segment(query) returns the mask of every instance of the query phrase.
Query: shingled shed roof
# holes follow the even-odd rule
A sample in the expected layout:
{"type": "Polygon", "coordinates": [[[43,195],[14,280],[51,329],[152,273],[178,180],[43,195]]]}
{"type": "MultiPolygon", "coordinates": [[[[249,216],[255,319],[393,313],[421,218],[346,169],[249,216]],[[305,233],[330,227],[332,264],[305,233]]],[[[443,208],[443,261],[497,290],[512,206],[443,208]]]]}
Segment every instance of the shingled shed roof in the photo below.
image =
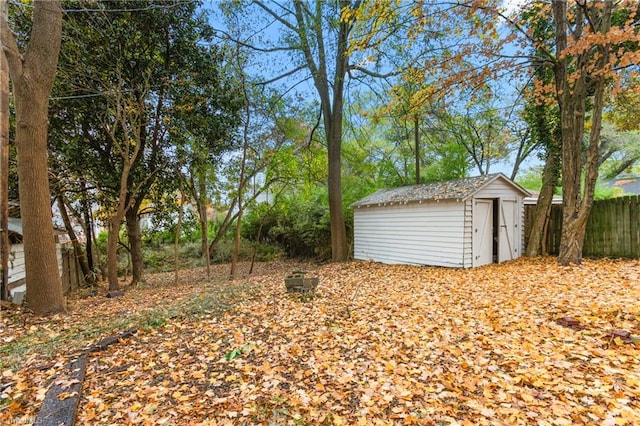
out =
{"type": "Polygon", "coordinates": [[[380,190],[352,204],[351,207],[361,207],[394,203],[406,203],[430,200],[445,200],[452,199],[465,200],[471,197],[477,192],[497,179],[502,179],[509,183],[519,192],[526,196],[531,195],[518,185],[514,183],[501,173],[487,175],[432,183],[386,189],[380,190]]]}

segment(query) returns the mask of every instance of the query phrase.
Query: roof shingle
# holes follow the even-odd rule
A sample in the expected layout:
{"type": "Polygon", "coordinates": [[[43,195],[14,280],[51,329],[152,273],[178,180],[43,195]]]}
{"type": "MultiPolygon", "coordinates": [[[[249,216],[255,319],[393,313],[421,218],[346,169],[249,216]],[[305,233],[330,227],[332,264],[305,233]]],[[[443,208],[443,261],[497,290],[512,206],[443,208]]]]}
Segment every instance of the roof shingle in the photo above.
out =
{"type": "MultiPolygon", "coordinates": [[[[500,177],[512,183],[510,180],[500,173],[432,183],[386,189],[382,189],[352,204],[351,207],[359,207],[375,205],[387,203],[401,203],[422,201],[427,200],[466,199],[494,180],[500,177]]],[[[512,184],[526,194],[528,193],[516,185],[512,184]]]]}

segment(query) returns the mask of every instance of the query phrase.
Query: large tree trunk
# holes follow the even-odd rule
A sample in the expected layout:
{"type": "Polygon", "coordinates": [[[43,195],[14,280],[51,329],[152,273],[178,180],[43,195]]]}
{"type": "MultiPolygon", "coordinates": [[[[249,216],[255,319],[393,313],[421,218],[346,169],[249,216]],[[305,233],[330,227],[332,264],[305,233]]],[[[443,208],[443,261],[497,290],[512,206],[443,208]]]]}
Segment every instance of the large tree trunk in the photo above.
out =
{"type": "MultiPolygon", "coordinates": [[[[314,40],[310,42],[307,34],[300,33],[302,49],[307,65],[311,72],[320,99],[327,141],[328,163],[328,190],[332,252],[332,260],[336,262],[348,260],[348,249],[342,201],[341,172],[341,154],[344,84],[348,66],[348,38],[353,24],[342,20],[339,24],[335,54],[335,67],[332,84],[329,81],[326,52],[324,50],[325,41],[321,30],[313,33],[314,40]],[[311,45],[316,45],[320,47],[317,52],[312,52],[311,45]],[[319,54],[317,60],[313,57],[315,53],[319,54]]],[[[296,1],[294,5],[296,19],[299,29],[307,28],[307,22],[305,18],[307,12],[302,2],[296,1]]],[[[315,0],[315,24],[319,29],[322,25],[321,0],[315,0]]],[[[350,1],[340,0],[338,4],[338,11],[350,6],[350,1]]]]}
{"type": "MultiPolygon", "coordinates": [[[[61,279],[58,266],[51,214],[47,156],[48,103],[55,76],[61,39],[62,21],[61,1],[34,1],[33,26],[28,45],[22,56],[19,51],[18,46],[6,20],[0,22],[2,39],[13,85],[16,115],[16,142],[18,165],[19,190],[23,231],[27,293],[26,298],[29,307],[37,314],[41,315],[65,310],[61,279]]],[[[3,1],[0,7],[7,8],[7,3],[3,1]]]]}
{"type": "MultiPolygon", "coordinates": [[[[336,54],[336,67],[333,82],[333,99],[330,114],[325,114],[325,126],[327,130],[328,158],[328,190],[332,248],[332,261],[337,262],[346,261],[349,256],[342,200],[341,171],[341,156],[344,86],[348,63],[348,37],[353,25],[343,21],[339,26],[336,54]]],[[[350,5],[349,1],[340,1],[341,9],[350,5]]],[[[328,86],[322,85],[323,90],[328,86]]]]}
{"type": "MultiPolygon", "coordinates": [[[[10,126],[9,117],[10,110],[9,103],[9,74],[8,65],[4,54],[0,49],[0,300],[8,300],[8,270],[10,245],[8,235],[8,222],[9,218],[8,197],[9,137],[9,130],[10,126]]],[[[0,21],[7,22],[8,18],[8,11],[4,4],[0,8],[0,21]]]]}
{"type": "MultiPolygon", "coordinates": [[[[605,65],[609,58],[609,47],[606,43],[597,49],[599,59],[590,58],[591,51],[583,51],[575,54],[575,60],[569,63],[569,55],[562,55],[557,61],[554,74],[561,120],[562,138],[562,147],[563,209],[563,226],[558,260],[563,265],[581,263],[583,246],[587,220],[591,210],[598,171],[599,146],[606,77],[604,73],[605,65]],[[582,145],[585,126],[586,101],[591,88],[595,88],[591,113],[591,126],[586,156],[584,163],[582,145]],[[590,61],[596,61],[594,66],[590,61]],[[582,179],[584,172],[584,186],[582,179]],[[579,69],[573,70],[576,65],[579,69]]],[[[574,15],[576,26],[570,33],[578,40],[582,34],[582,26],[585,19],[598,24],[597,31],[604,35],[609,31],[613,4],[611,0],[606,0],[603,7],[595,12],[578,5],[574,15]],[[598,16],[584,16],[591,13],[598,13],[598,16]]],[[[552,4],[556,36],[556,52],[565,52],[567,48],[568,21],[566,0],[553,0],[552,4]]]]}
{"type": "Polygon", "coordinates": [[[131,285],[135,286],[143,280],[144,265],[142,251],[142,237],[140,227],[140,220],[138,214],[140,202],[136,202],[126,210],[126,218],[127,236],[128,236],[132,267],[132,280],[131,285]]]}
{"type": "Polygon", "coordinates": [[[107,255],[107,270],[108,288],[110,292],[115,292],[120,290],[120,285],[118,279],[118,258],[117,253],[119,238],[119,233],[122,223],[124,214],[118,213],[111,218],[108,223],[107,255]]]}
{"type": "Polygon", "coordinates": [[[334,110],[334,114],[325,121],[325,126],[327,121],[333,122],[333,125],[329,124],[328,131],[328,190],[332,252],[332,261],[338,262],[347,260],[348,256],[346,233],[342,201],[341,170],[342,115],[341,111],[334,110]]]}

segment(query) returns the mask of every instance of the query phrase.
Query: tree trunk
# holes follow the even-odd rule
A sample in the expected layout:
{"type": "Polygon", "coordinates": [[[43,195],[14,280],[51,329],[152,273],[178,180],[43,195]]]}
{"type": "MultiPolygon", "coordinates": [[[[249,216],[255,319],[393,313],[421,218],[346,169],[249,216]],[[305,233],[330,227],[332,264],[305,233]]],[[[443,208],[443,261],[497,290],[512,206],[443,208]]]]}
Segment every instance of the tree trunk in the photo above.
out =
{"type": "MultiPolygon", "coordinates": [[[[313,33],[314,40],[310,42],[307,34],[299,33],[302,50],[307,65],[313,77],[314,83],[321,101],[321,106],[326,135],[328,158],[328,190],[332,252],[332,260],[336,262],[348,260],[348,249],[342,201],[341,174],[341,153],[344,85],[348,64],[348,38],[353,24],[342,20],[338,26],[335,54],[335,68],[332,82],[329,81],[326,52],[324,50],[325,41],[321,29],[313,33]],[[311,51],[312,44],[320,47],[317,52],[311,51]],[[314,53],[318,53],[318,59],[314,59],[314,53]]],[[[294,5],[296,20],[300,29],[307,29],[307,11],[302,2],[296,1],[294,5]]],[[[316,0],[315,7],[314,25],[318,28],[322,27],[321,0],[316,0]]],[[[338,11],[350,6],[350,1],[340,0],[338,4],[338,11]]]]}
{"type": "Polygon", "coordinates": [[[199,217],[201,229],[202,251],[206,267],[207,278],[210,279],[210,266],[211,262],[209,249],[208,234],[208,223],[206,197],[206,180],[203,174],[198,182],[199,188],[199,193],[195,196],[198,207],[199,217]]]}
{"type": "Polygon", "coordinates": [[[87,200],[88,196],[86,186],[86,182],[82,182],[83,195],[84,199],[82,203],[82,213],[84,221],[84,228],[86,236],[86,252],[88,263],[89,268],[93,274],[94,268],[93,238],[93,224],[91,219],[90,204],[87,200]]]}
{"type": "Polygon", "coordinates": [[[108,288],[110,292],[120,291],[120,285],[118,279],[118,257],[117,253],[119,238],[119,233],[123,219],[123,214],[116,214],[109,220],[107,246],[107,270],[108,288]]]}
{"type": "Polygon", "coordinates": [[[238,200],[234,198],[231,203],[224,218],[212,240],[208,247],[210,256],[212,255],[216,249],[217,245],[222,239],[229,229],[233,223],[237,216],[237,210],[234,214],[235,206],[237,201],[238,200]]]}
{"type": "Polygon", "coordinates": [[[134,286],[141,282],[143,278],[144,267],[142,251],[142,237],[140,229],[140,219],[138,215],[139,207],[139,201],[127,209],[125,217],[131,257],[132,269],[132,278],[131,285],[134,286]]]}
{"type": "Polygon", "coordinates": [[[243,147],[240,174],[238,184],[237,202],[238,208],[234,241],[230,274],[231,279],[236,278],[237,272],[237,266],[240,248],[241,230],[243,211],[243,197],[246,177],[245,176],[247,157],[249,146],[249,128],[251,120],[251,112],[249,96],[248,96],[244,74],[240,73],[243,77],[242,86],[245,103],[244,112],[245,113],[243,129],[243,147]]]}
{"type": "Polygon", "coordinates": [[[347,243],[342,200],[341,173],[341,160],[342,124],[341,126],[342,115],[340,110],[340,113],[334,113],[333,116],[325,121],[333,121],[333,125],[330,125],[328,139],[328,190],[332,252],[332,261],[337,262],[346,261],[348,257],[347,243]]]}
{"type": "MultiPolygon", "coordinates": [[[[9,117],[10,110],[9,103],[9,74],[8,65],[4,53],[0,51],[0,300],[8,300],[8,273],[10,245],[8,235],[9,210],[8,205],[9,187],[8,183],[9,163],[9,130],[10,126],[9,117]]],[[[4,4],[0,8],[1,15],[0,21],[4,22],[8,22],[8,11],[4,4]]]]}
{"type": "MultiPolygon", "coordinates": [[[[336,67],[333,82],[333,96],[330,114],[325,114],[325,125],[327,132],[328,158],[328,191],[332,248],[332,261],[337,262],[346,261],[349,256],[342,200],[341,171],[341,156],[344,86],[348,63],[348,39],[352,26],[346,22],[341,22],[339,26],[336,55],[336,67]]],[[[350,5],[348,1],[340,1],[340,6],[345,7],[350,5]]],[[[326,88],[326,85],[321,87],[326,88]]]]}
{"type": "Polygon", "coordinates": [[[177,287],[179,280],[179,271],[180,267],[179,260],[179,246],[183,217],[183,205],[185,196],[183,188],[183,183],[182,178],[178,178],[180,179],[180,186],[179,190],[180,194],[178,215],[178,219],[175,231],[174,240],[174,283],[177,287]]]}
{"type": "Polygon", "coordinates": [[[542,186],[535,209],[534,218],[529,234],[528,245],[527,244],[525,255],[529,257],[534,257],[547,254],[545,248],[546,229],[550,219],[553,197],[553,193],[558,181],[560,166],[560,154],[558,148],[549,146],[542,177],[542,186]]]}
{"type": "MultiPolygon", "coordinates": [[[[604,71],[606,63],[609,59],[609,48],[608,43],[598,46],[596,59],[592,58],[591,50],[576,53],[573,62],[568,61],[569,55],[560,56],[556,63],[554,74],[561,120],[562,146],[563,210],[563,226],[558,260],[563,266],[571,263],[580,264],[582,260],[582,252],[587,220],[591,210],[598,171],[599,146],[606,77],[604,71]],[[585,157],[582,148],[585,125],[586,101],[591,88],[595,88],[592,104],[589,140],[585,157]],[[577,71],[571,68],[578,66],[577,71]]],[[[603,35],[607,34],[610,28],[613,4],[611,0],[605,0],[603,7],[594,12],[579,4],[574,14],[575,26],[571,31],[572,37],[579,39],[582,34],[582,27],[584,21],[596,22],[599,27],[594,29],[603,35]],[[585,16],[595,12],[599,16],[585,16]]],[[[555,28],[557,52],[565,52],[567,47],[568,22],[566,0],[552,0],[552,6],[555,28]]]]}
{"type": "Polygon", "coordinates": [[[118,279],[118,259],[117,252],[119,240],[119,234],[127,209],[127,184],[131,166],[131,162],[128,159],[128,155],[123,156],[124,163],[120,181],[119,193],[117,209],[113,215],[109,220],[109,224],[107,245],[107,272],[109,292],[120,291],[120,286],[118,279]]]}
{"type": "Polygon", "coordinates": [[[85,282],[90,283],[94,283],[95,281],[94,276],[89,268],[87,258],[76,235],[70,220],[66,207],[64,198],[62,194],[59,194],[58,199],[58,206],[65,228],[73,246],[75,258],[79,263],[83,276],[85,282]]]}
{"type": "Polygon", "coordinates": [[[415,159],[415,166],[416,180],[416,184],[421,184],[421,171],[420,166],[421,168],[420,159],[421,155],[420,154],[420,143],[419,122],[419,118],[417,114],[414,117],[414,137],[415,159]]]}
{"type": "MultiPolygon", "coordinates": [[[[61,1],[34,1],[33,23],[31,35],[24,54],[20,54],[18,45],[5,19],[0,22],[2,39],[13,85],[16,115],[16,142],[18,165],[19,190],[23,231],[27,293],[26,298],[28,305],[38,316],[65,310],[61,278],[58,270],[57,253],[51,217],[50,194],[48,175],[47,149],[48,103],[55,76],[61,39],[62,21],[61,1]]],[[[6,8],[8,4],[4,0],[0,6],[6,8]]]]}

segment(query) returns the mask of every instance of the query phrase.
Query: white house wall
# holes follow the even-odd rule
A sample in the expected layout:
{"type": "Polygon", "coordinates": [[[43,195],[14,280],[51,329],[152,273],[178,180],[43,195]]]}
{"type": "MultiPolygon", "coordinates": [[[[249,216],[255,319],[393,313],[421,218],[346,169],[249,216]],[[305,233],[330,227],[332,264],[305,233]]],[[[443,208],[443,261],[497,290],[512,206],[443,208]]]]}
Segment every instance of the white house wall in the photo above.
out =
{"type": "Polygon", "coordinates": [[[465,257],[471,250],[470,241],[465,243],[465,201],[446,200],[438,202],[433,201],[418,203],[356,208],[354,212],[354,258],[361,260],[369,260],[391,264],[411,264],[456,267],[471,266],[465,263],[465,257]]]}

